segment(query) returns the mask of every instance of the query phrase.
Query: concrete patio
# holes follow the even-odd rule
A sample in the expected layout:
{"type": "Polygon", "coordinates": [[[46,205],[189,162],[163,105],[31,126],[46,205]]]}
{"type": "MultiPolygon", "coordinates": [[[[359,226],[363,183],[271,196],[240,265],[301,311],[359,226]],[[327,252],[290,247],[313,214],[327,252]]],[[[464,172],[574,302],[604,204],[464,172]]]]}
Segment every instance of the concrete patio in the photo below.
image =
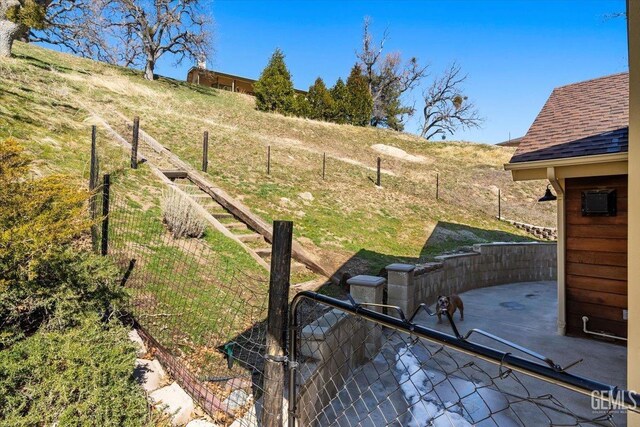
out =
{"type": "MultiPolygon", "coordinates": [[[[460,321],[458,311],[453,318],[459,331],[463,336],[470,329],[482,329],[549,357],[562,367],[579,359],[584,358],[583,362],[570,369],[571,373],[622,387],[626,387],[626,347],[601,340],[562,336],[557,334],[557,293],[556,282],[530,282],[496,286],[472,290],[461,294],[465,309],[465,321],[460,321]]],[[[421,314],[415,322],[453,335],[450,324],[444,318],[442,324],[437,324],[437,318],[421,314]]],[[[474,334],[469,339],[474,342],[487,345],[505,351],[517,352],[487,338],[474,334]]],[[[435,312],[435,306],[430,307],[435,312]]]]}
{"type": "MultiPolygon", "coordinates": [[[[353,372],[317,420],[317,425],[362,426],[471,426],[608,425],[626,425],[626,415],[621,412],[614,413],[612,419],[600,419],[593,423],[588,422],[606,414],[592,411],[590,397],[523,374],[500,377],[498,366],[449,349],[443,351],[440,345],[423,340],[415,340],[406,333],[385,329],[383,347],[373,359],[353,372]]],[[[556,335],[556,282],[529,282],[477,289],[460,294],[465,306],[465,320],[460,322],[458,311],[453,318],[462,334],[473,328],[482,329],[549,357],[562,367],[581,358],[585,361],[570,369],[571,373],[621,387],[625,387],[626,367],[626,347],[600,341],[556,335]]],[[[438,325],[437,318],[421,313],[415,322],[448,333],[453,333],[446,319],[438,325]]],[[[528,356],[475,333],[469,340],[524,357],[528,356]]]]}

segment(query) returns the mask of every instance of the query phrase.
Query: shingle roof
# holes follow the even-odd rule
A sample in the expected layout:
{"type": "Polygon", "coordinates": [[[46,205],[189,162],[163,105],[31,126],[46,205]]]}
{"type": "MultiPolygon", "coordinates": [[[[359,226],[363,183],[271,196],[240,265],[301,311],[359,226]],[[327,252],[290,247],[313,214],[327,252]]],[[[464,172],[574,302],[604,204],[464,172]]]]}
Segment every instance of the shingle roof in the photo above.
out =
{"type": "Polygon", "coordinates": [[[629,73],[621,73],[555,88],[527,133],[522,139],[510,163],[557,159],[628,151],[629,73]]]}

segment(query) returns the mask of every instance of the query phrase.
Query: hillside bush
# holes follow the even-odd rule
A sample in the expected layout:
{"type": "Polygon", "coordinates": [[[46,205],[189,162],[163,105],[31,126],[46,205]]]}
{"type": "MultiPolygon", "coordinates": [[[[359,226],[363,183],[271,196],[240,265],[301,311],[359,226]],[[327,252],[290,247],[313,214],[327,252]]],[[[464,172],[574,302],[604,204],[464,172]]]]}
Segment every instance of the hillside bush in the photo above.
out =
{"type": "Polygon", "coordinates": [[[184,196],[174,189],[169,189],[164,195],[162,203],[163,218],[164,222],[174,238],[189,237],[199,238],[203,235],[206,228],[206,222],[185,198],[184,196]]]}
{"type": "Polygon", "coordinates": [[[149,412],[143,390],[132,377],[135,356],[135,352],[127,338],[127,330],[115,320],[104,324],[94,317],[84,318],[77,327],[61,331],[41,330],[0,353],[0,417],[2,425],[13,426],[49,425],[70,426],[142,426],[148,424],[149,412]]]}
{"type": "Polygon", "coordinates": [[[88,312],[106,313],[124,300],[123,292],[116,283],[117,270],[109,261],[77,248],[78,238],[86,232],[90,224],[86,210],[88,193],[71,184],[68,177],[57,175],[34,179],[30,177],[29,169],[31,160],[14,140],[0,141],[0,348],[9,345],[24,336],[33,332],[43,325],[53,328],[64,328],[77,324],[77,318],[88,312]]]}

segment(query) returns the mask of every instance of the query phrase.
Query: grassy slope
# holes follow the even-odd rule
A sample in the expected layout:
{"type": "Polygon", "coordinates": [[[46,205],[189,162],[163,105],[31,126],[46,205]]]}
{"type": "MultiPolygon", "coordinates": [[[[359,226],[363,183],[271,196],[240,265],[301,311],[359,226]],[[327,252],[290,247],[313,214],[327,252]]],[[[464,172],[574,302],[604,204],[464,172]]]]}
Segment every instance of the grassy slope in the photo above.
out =
{"type": "MultiPolygon", "coordinates": [[[[199,165],[202,130],[209,130],[211,146],[209,168],[212,181],[239,198],[267,220],[276,219],[294,219],[296,236],[304,243],[308,239],[320,247],[321,255],[337,267],[357,253],[362,268],[374,270],[394,259],[425,259],[441,251],[484,240],[519,240],[522,234],[506,224],[495,220],[498,187],[503,191],[503,217],[544,225],[554,225],[554,206],[535,203],[544,187],[538,183],[514,183],[501,166],[509,160],[513,149],[474,144],[452,143],[427,143],[413,136],[377,129],[343,126],[256,112],[251,97],[163,79],[155,82],[144,81],[140,73],[109,66],[18,43],[16,47],[17,58],[0,63],[0,137],[11,135],[33,143],[30,150],[45,163],[42,172],[63,171],[86,177],[89,153],[87,111],[92,109],[124,131],[116,110],[128,116],[139,115],[146,131],[194,166],[199,165]],[[423,163],[414,163],[378,153],[370,147],[374,144],[386,144],[426,158],[423,163]],[[382,157],[383,167],[394,175],[383,175],[383,189],[376,189],[371,180],[375,174],[363,165],[374,166],[377,155],[382,157]],[[272,175],[265,175],[266,145],[272,146],[272,175]],[[322,151],[327,153],[327,180],[321,178],[322,151]],[[436,173],[440,174],[440,201],[434,198],[436,173]],[[312,202],[298,197],[303,191],[313,194],[312,202]]],[[[108,156],[114,163],[126,161],[117,147],[104,143],[102,150],[118,152],[108,156]]]]}

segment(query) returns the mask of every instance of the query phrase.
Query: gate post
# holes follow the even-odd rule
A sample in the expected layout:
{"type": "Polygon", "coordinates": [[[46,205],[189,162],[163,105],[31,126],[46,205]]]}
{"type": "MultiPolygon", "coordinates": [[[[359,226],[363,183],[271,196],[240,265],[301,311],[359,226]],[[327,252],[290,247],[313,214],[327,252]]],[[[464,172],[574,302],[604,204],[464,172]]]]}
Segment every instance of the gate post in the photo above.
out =
{"type": "Polygon", "coordinates": [[[264,393],[262,423],[262,427],[283,427],[283,405],[284,371],[286,336],[286,321],[288,317],[288,303],[290,280],[293,222],[289,221],[273,221],[272,251],[267,324],[266,350],[264,370],[264,393]]]}

